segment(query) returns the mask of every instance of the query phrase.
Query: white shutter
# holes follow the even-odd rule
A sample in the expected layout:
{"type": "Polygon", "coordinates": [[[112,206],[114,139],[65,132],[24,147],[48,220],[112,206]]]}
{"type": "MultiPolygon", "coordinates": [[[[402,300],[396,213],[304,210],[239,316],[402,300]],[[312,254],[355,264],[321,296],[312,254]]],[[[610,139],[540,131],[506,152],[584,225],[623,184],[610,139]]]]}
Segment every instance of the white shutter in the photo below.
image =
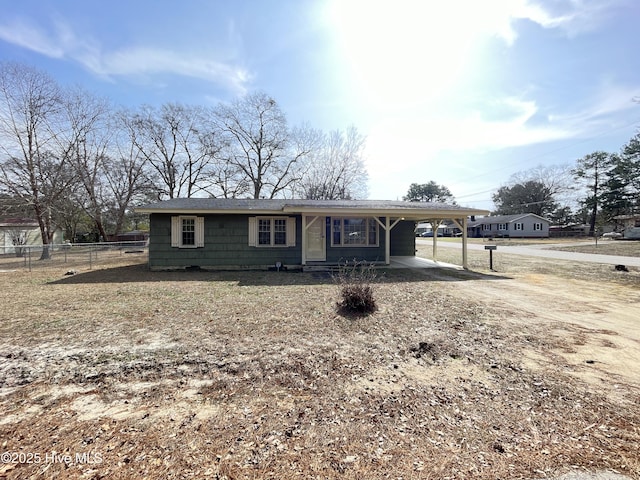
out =
{"type": "Polygon", "coordinates": [[[204,247],[204,217],[196,217],[195,228],[195,239],[196,247],[204,247]]]}
{"type": "Polygon", "coordinates": [[[179,216],[171,216],[171,247],[180,247],[181,231],[181,220],[179,216]]]}
{"type": "Polygon", "coordinates": [[[292,247],[296,245],[296,217],[288,217],[287,220],[286,230],[287,240],[287,246],[292,247]]]}
{"type": "Polygon", "coordinates": [[[248,217],[248,245],[255,247],[257,243],[257,217],[248,217]]]}

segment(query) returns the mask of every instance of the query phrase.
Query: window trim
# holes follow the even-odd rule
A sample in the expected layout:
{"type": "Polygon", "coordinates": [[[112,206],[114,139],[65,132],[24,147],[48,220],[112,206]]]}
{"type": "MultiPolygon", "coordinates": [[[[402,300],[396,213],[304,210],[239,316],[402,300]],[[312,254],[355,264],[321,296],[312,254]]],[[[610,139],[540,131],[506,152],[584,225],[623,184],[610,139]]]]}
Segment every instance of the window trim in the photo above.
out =
{"type": "Polygon", "coordinates": [[[260,216],[258,217],[249,217],[248,222],[249,222],[248,243],[249,247],[264,248],[279,248],[296,247],[296,217],[280,216],[260,216]],[[270,237],[270,244],[259,244],[260,232],[259,225],[261,220],[270,220],[270,225],[269,229],[270,237]],[[275,220],[285,220],[285,244],[275,244],[275,220]]]}
{"type": "Polygon", "coordinates": [[[504,231],[508,230],[508,224],[506,223],[499,223],[498,226],[498,231],[504,231]]]}
{"type": "Polygon", "coordinates": [[[190,249],[200,248],[204,247],[204,217],[192,215],[171,216],[171,246],[175,248],[190,249]],[[194,219],[194,244],[183,244],[183,221],[194,219]]]}
{"type": "Polygon", "coordinates": [[[514,230],[517,231],[523,231],[524,229],[524,223],[520,222],[516,222],[518,223],[514,223],[514,230]]]}
{"type": "Polygon", "coordinates": [[[533,226],[533,230],[536,231],[542,231],[543,224],[541,223],[543,222],[534,222],[533,226]]]}
{"type": "Polygon", "coordinates": [[[375,248],[380,246],[380,242],[379,223],[372,217],[351,217],[330,217],[330,225],[331,247],[360,248],[375,248]],[[353,219],[364,220],[366,223],[366,243],[352,244],[344,243],[345,234],[344,231],[344,219],[353,219]],[[334,220],[340,220],[340,243],[335,243],[334,220]],[[369,237],[371,230],[370,231],[372,224],[375,228],[376,240],[375,244],[369,242],[370,238],[369,237]]]}

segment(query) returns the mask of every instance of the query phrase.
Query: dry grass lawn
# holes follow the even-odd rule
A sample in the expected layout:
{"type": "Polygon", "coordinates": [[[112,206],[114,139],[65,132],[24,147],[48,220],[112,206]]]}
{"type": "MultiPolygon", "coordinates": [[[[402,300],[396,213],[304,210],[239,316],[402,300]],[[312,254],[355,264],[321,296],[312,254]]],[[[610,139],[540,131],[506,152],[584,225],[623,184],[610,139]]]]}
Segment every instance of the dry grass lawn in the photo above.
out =
{"type": "Polygon", "coordinates": [[[618,255],[625,256],[640,257],[640,241],[636,240],[630,240],[626,241],[622,240],[599,240],[597,244],[580,246],[554,247],[554,249],[577,252],[584,253],[592,253],[610,255],[618,255]]]}
{"type": "MultiPolygon", "coordinates": [[[[336,313],[337,288],[325,274],[258,272],[149,272],[144,265],[126,258],[67,277],[62,267],[0,273],[3,301],[0,328],[0,450],[14,455],[0,467],[0,478],[338,478],[451,479],[540,478],[570,470],[611,469],[640,479],[640,384],[622,376],[592,382],[571,368],[561,353],[588,341],[592,333],[586,328],[571,336],[550,332],[548,324],[513,308],[473,295],[474,285],[515,282],[528,268],[519,263],[507,276],[507,260],[498,256],[500,274],[451,271],[386,271],[375,291],[379,310],[366,318],[346,318],[336,313]]],[[[630,272],[631,280],[607,279],[620,288],[637,289],[638,272],[630,272]]],[[[478,271],[487,268],[484,252],[471,260],[478,271]]],[[[558,277],[552,266],[542,267],[536,275],[558,277]]],[[[613,335],[608,349],[617,348],[613,335]]]]}

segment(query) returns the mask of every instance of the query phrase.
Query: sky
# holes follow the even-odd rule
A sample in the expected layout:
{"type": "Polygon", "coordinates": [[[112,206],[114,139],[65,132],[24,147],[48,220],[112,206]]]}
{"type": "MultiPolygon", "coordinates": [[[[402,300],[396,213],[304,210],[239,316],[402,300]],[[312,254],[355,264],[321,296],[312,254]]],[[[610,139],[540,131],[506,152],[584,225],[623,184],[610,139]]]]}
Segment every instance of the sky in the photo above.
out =
{"type": "Polygon", "coordinates": [[[596,150],[616,152],[640,130],[640,2],[636,0],[239,0],[123,0],[97,1],[75,0],[0,0],[0,61],[16,61],[44,70],[62,85],[78,85],[121,106],[159,105],[171,102],[198,105],[216,105],[254,91],[264,91],[277,101],[292,126],[304,124],[329,132],[354,126],[367,138],[365,156],[369,177],[369,198],[397,200],[407,193],[410,184],[434,181],[449,188],[460,205],[492,209],[491,195],[514,174],[540,166],[567,165],[596,150]]]}

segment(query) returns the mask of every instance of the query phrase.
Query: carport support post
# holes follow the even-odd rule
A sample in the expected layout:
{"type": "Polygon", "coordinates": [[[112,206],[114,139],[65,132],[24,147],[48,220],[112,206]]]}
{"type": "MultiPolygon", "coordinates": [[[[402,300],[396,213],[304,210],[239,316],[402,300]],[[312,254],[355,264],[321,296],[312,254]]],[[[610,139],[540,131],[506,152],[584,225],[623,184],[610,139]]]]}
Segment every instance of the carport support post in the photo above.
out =
{"type": "Polygon", "coordinates": [[[462,263],[463,269],[468,270],[467,241],[467,229],[468,219],[465,217],[461,219],[453,219],[453,222],[461,229],[462,233],[462,263]]]}
{"type": "Polygon", "coordinates": [[[462,229],[462,263],[463,269],[468,270],[467,242],[467,220],[466,216],[462,220],[461,231],[462,229]]]}
{"type": "Polygon", "coordinates": [[[430,222],[432,226],[433,237],[433,251],[432,255],[435,262],[437,262],[437,236],[439,227],[441,223],[441,220],[431,220],[430,222]]]}
{"type": "Polygon", "coordinates": [[[389,216],[385,216],[385,223],[382,223],[378,217],[374,216],[372,217],[385,231],[385,264],[388,265],[390,264],[390,233],[391,229],[395,227],[399,222],[406,219],[403,217],[398,218],[391,224],[390,222],[391,220],[389,216]]]}

